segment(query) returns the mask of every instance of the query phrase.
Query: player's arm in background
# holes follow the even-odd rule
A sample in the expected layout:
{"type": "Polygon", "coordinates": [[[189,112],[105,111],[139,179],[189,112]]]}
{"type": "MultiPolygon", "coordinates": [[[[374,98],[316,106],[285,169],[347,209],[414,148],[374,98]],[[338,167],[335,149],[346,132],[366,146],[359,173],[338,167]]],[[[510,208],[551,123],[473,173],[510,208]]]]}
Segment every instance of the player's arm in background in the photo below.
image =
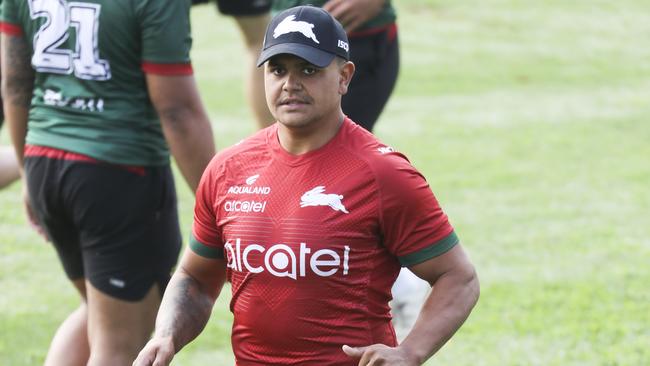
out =
{"type": "Polygon", "coordinates": [[[469,315],[479,296],[479,283],[474,267],[459,243],[452,248],[445,253],[409,267],[411,271],[431,285],[433,289],[427,298],[411,331],[400,345],[394,348],[379,344],[371,345],[367,347],[352,347],[344,346],[344,352],[352,357],[360,358],[359,365],[421,365],[444,345],[460,327],[469,315]]]}
{"type": "Polygon", "coordinates": [[[376,16],[382,10],[386,0],[328,0],[322,7],[333,15],[343,26],[346,32],[352,32],[376,16]]]}
{"type": "Polygon", "coordinates": [[[158,366],[169,365],[175,353],[198,336],[205,326],[210,316],[214,304],[224,284],[226,264],[223,259],[206,258],[198,255],[188,248],[185,252],[177,270],[172,277],[163,297],[156,321],[156,329],[153,337],[142,350],[132,366],[147,366],[154,365],[158,366]]]}
{"type": "Polygon", "coordinates": [[[161,121],[163,132],[178,166],[183,176],[194,193],[205,168],[215,153],[215,144],[210,122],[200,98],[196,83],[193,75],[159,75],[148,72],[146,77],[149,95],[161,121]]]}
{"type": "MultiPolygon", "coordinates": [[[[31,48],[17,26],[13,27],[3,23],[3,32],[1,36],[0,58],[2,72],[1,88],[5,120],[9,130],[10,138],[13,144],[19,170],[20,176],[24,178],[24,149],[27,130],[28,117],[33,91],[35,73],[31,66],[31,48]]],[[[45,237],[44,232],[32,211],[26,184],[23,184],[23,197],[26,213],[30,223],[37,232],[45,237]]]]}
{"type": "MultiPolygon", "coordinates": [[[[20,178],[20,172],[18,164],[15,155],[13,146],[0,146],[0,190],[4,188],[12,183],[16,180],[20,178]]],[[[4,114],[3,110],[0,110],[0,129],[4,121],[4,114]]],[[[0,80],[2,79],[1,68],[0,66],[0,80]]]]}
{"type": "Polygon", "coordinates": [[[4,32],[1,37],[2,49],[1,55],[3,108],[10,135],[22,175],[23,171],[23,162],[25,141],[27,130],[28,117],[34,85],[34,71],[30,65],[31,51],[29,45],[22,35],[16,34],[9,35],[4,32]]]}

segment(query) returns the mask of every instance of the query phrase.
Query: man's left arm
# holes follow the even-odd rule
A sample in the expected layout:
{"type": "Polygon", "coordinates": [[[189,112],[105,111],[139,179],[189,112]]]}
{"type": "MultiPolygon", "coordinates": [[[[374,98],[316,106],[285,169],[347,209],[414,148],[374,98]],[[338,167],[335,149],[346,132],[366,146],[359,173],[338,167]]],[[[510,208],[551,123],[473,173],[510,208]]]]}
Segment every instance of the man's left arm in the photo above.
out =
{"type": "Polygon", "coordinates": [[[459,243],[447,252],[418,264],[414,265],[408,268],[419,277],[429,282],[433,289],[426,300],[412,329],[402,343],[396,347],[389,347],[385,345],[377,344],[364,347],[355,347],[343,346],[344,352],[354,358],[360,358],[359,365],[421,365],[436,352],[447,342],[466,320],[477,301],[479,296],[479,283],[477,275],[473,266],[459,243]]]}

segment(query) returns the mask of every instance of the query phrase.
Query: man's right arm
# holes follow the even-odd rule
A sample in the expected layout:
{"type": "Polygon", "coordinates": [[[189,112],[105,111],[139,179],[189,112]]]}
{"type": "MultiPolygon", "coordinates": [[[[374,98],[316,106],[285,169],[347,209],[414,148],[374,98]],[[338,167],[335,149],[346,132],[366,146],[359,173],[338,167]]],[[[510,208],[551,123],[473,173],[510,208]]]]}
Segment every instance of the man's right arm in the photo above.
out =
{"type": "Polygon", "coordinates": [[[182,75],[172,76],[147,73],[146,77],[149,95],[161,121],[163,132],[173,155],[181,172],[191,189],[195,192],[202,174],[205,168],[215,153],[215,144],[210,122],[201,101],[193,75],[182,75]]]}
{"type": "Polygon", "coordinates": [[[33,92],[34,80],[34,71],[31,66],[30,60],[31,56],[31,51],[27,42],[23,36],[13,35],[8,35],[3,33],[1,37],[2,41],[2,92],[5,116],[11,138],[22,175],[23,159],[23,153],[27,128],[28,115],[33,92]]]}
{"type": "MultiPolygon", "coordinates": [[[[0,37],[2,43],[0,53],[2,74],[1,87],[5,117],[14,149],[20,176],[24,176],[24,149],[27,132],[28,117],[33,92],[35,73],[31,66],[31,49],[25,38],[21,35],[15,34],[11,35],[3,33],[0,37]]],[[[26,213],[30,223],[35,230],[45,238],[44,232],[33,212],[29,195],[24,183],[23,188],[23,197],[26,213]]]]}
{"type": "Polygon", "coordinates": [[[198,255],[188,248],[185,253],[165,292],[156,321],[156,329],[153,337],[142,350],[132,366],[147,366],[154,365],[158,366],[169,365],[174,355],[183,347],[194,339],[204,328],[210,316],[212,308],[225,282],[226,264],[223,259],[210,259],[198,255]]]}

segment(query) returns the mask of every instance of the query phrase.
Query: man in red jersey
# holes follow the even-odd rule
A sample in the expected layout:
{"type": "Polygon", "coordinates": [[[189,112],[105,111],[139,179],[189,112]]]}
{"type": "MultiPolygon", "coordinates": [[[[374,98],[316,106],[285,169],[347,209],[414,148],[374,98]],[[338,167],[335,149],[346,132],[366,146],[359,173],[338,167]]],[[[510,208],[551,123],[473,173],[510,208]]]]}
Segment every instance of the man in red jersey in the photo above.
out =
{"type": "Polygon", "coordinates": [[[191,243],[172,279],[159,310],[154,337],[141,352],[133,365],[167,365],[178,351],[202,331],[226,278],[232,282],[231,310],[234,315],[232,343],[237,365],[420,365],[440,348],[465,321],[478,298],[479,287],[474,268],[464,253],[453,230],[425,180],[404,157],[343,115],[340,103],[354,72],[354,64],[350,62],[347,38],[340,24],[323,9],[307,6],[288,9],[271,19],[258,63],[264,66],[267,104],[279,122],[215,156],[207,168],[198,187],[191,243]],[[434,286],[410,335],[398,346],[390,319],[390,289],[402,265],[434,286]]]}

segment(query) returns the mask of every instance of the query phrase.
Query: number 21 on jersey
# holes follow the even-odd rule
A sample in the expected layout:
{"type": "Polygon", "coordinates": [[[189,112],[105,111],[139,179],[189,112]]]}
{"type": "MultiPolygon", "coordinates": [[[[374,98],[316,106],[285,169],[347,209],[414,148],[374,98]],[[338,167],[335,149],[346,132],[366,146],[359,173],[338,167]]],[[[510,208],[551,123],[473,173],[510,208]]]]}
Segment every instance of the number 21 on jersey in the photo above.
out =
{"type": "Polygon", "coordinates": [[[67,3],[63,0],[28,0],[31,18],[35,19],[43,17],[47,19],[35,34],[33,44],[34,52],[32,58],[32,64],[37,71],[61,74],[73,74],[79,78],[89,80],[107,80],[111,78],[109,62],[99,58],[99,52],[97,42],[101,4],[74,2],[67,3]],[[71,28],[75,29],[76,36],[75,50],[66,49],[61,47],[69,37],[71,28]]]}

